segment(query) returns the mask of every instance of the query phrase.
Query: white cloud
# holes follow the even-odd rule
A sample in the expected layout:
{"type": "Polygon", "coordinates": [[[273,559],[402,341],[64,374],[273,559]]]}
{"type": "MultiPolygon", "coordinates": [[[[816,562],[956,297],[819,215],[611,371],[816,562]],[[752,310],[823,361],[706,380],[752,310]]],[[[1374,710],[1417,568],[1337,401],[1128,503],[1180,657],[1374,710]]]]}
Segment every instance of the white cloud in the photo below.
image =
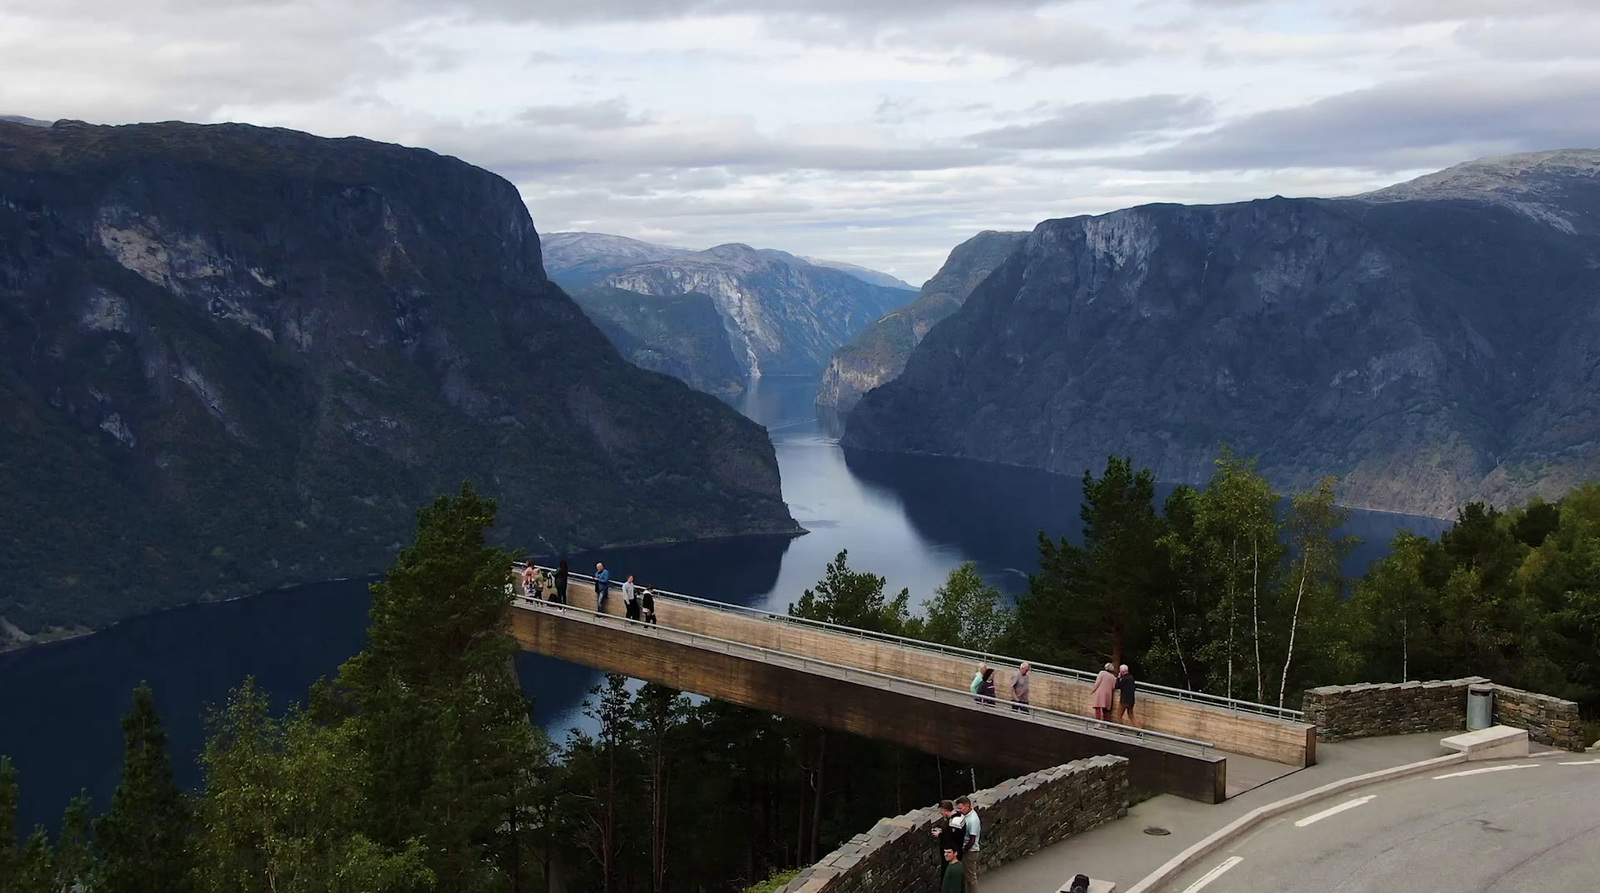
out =
{"type": "Polygon", "coordinates": [[[608,231],[697,247],[733,240],[862,263],[920,282],[951,248],[980,228],[1030,228],[1037,220],[1151,201],[1228,201],[1274,194],[1347,194],[1485,152],[1599,143],[1600,21],[1591,0],[1033,0],[586,0],[0,0],[0,114],[122,122],[141,120],[243,121],[428,146],[500,172],[518,184],[540,228],[608,231]]]}

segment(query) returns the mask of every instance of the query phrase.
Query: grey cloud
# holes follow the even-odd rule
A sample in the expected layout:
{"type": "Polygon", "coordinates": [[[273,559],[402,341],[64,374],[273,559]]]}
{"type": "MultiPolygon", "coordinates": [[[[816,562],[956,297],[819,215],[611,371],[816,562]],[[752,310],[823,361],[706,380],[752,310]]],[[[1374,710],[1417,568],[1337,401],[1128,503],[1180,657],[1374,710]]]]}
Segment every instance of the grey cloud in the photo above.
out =
{"type": "Polygon", "coordinates": [[[1139,155],[1102,159],[1101,164],[1132,169],[1163,170],[1233,170],[1319,167],[1356,167],[1394,171],[1444,165],[1480,155],[1600,144],[1600,77],[1591,72],[1585,76],[1516,81],[1467,81],[1433,80],[1394,83],[1334,96],[1304,106],[1252,114],[1168,147],[1139,155]]]}
{"type": "Polygon", "coordinates": [[[1152,95],[1135,98],[1078,103],[1058,107],[1049,117],[1037,122],[1006,126],[973,134],[970,139],[976,144],[1009,149],[1071,149],[1095,146],[1112,146],[1178,129],[1190,128],[1208,123],[1213,117],[1213,103],[1201,97],[1176,95],[1152,95]]]}
{"type": "Polygon", "coordinates": [[[889,36],[886,40],[908,49],[945,49],[971,51],[1015,60],[1030,66],[1050,67],[1130,60],[1144,54],[1145,50],[1137,44],[1116,37],[1087,21],[1043,18],[1029,14],[987,13],[971,17],[962,16],[924,22],[889,36]]]}
{"type": "Polygon", "coordinates": [[[545,105],[525,107],[514,115],[517,121],[544,127],[567,127],[582,130],[601,131],[643,126],[651,122],[647,117],[631,114],[627,101],[618,97],[598,102],[562,105],[545,105]]]}
{"type": "MultiPolygon", "coordinates": [[[[1050,4],[1053,0],[786,0],[779,7],[768,0],[441,0],[344,0],[343,6],[379,15],[412,14],[508,21],[541,21],[560,24],[664,21],[692,16],[754,13],[775,16],[834,18],[855,21],[887,21],[920,18],[956,10],[1033,10],[1050,4]]],[[[194,12],[192,0],[122,0],[114,5],[121,14],[140,15],[194,12]]],[[[110,3],[100,0],[51,0],[53,15],[85,19],[103,18],[110,3]]],[[[207,0],[206,5],[212,11],[267,10],[294,5],[290,0],[207,0]]]]}
{"type": "Polygon", "coordinates": [[[1506,18],[1526,18],[1565,13],[1590,12],[1594,10],[1593,0],[1369,0],[1350,7],[1350,15],[1363,21],[1394,24],[1413,24],[1483,19],[1487,17],[1506,18]]]}

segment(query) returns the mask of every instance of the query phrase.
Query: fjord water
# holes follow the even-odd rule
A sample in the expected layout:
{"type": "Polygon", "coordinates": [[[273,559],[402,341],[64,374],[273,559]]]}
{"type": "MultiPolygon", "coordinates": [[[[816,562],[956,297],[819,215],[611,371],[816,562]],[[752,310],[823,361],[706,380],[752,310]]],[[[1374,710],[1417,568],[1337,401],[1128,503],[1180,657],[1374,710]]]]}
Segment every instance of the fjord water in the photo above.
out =
{"type": "MultiPolygon", "coordinates": [[[[735,405],[771,431],[791,513],[810,533],[797,539],[763,538],[616,550],[572,557],[573,570],[584,573],[602,559],[617,577],[632,573],[640,583],[780,612],[821,576],[829,559],[848,548],[851,566],[886,575],[891,592],[908,587],[915,603],[927,598],[951,570],[967,559],[1010,596],[1022,591],[1036,558],[1036,532],[1077,537],[1080,480],[1030,470],[945,459],[842,452],[812,405],[816,380],[771,378],[755,380],[735,405]]],[[[134,619],[89,637],[0,655],[0,753],[12,756],[22,775],[21,825],[54,824],[68,799],[86,787],[102,809],[115,785],[122,755],[118,719],[130,704],[130,690],[144,680],[153,687],[168,730],[180,780],[190,786],[200,778],[195,760],[204,738],[203,715],[246,676],[254,676],[280,707],[300,698],[317,676],[330,675],[363,644],[368,599],[365,580],[321,583],[230,602],[190,606],[134,619]]],[[[536,717],[559,741],[573,725],[585,725],[581,703],[598,672],[534,655],[519,657],[518,674],[536,704],[536,717]]],[[[1445,526],[1436,519],[1356,512],[1347,530],[1366,541],[1345,567],[1348,573],[1363,570],[1401,527],[1434,536],[1445,526]]]]}

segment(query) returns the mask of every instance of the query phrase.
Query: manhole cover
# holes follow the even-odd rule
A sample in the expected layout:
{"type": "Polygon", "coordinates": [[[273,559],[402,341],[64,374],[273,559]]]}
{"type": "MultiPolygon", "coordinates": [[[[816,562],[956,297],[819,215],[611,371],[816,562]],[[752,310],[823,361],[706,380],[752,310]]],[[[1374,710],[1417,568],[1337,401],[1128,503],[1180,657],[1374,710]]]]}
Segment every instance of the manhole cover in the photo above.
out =
{"type": "Polygon", "coordinates": [[[1144,828],[1143,833],[1147,835],[1158,836],[1165,836],[1170,835],[1171,832],[1167,829],[1160,827],[1152,826],[1144,828]]]}

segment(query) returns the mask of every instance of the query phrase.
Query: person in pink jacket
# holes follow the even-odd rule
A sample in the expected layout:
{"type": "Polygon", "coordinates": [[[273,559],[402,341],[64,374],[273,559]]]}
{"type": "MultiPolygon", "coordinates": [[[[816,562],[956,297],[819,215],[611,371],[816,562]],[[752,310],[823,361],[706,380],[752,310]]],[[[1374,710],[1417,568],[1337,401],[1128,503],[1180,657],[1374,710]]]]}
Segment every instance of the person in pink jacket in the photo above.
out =
{"type": "Polygon", "coordinates": [[[1112,671],[1114,666],[1108,662],[1101,671],[1097,674],[1092,692],[1095,715],[1096,720],[1111,720],[1113,713],[1113,695],[1117,676],[1112,671]]]}

